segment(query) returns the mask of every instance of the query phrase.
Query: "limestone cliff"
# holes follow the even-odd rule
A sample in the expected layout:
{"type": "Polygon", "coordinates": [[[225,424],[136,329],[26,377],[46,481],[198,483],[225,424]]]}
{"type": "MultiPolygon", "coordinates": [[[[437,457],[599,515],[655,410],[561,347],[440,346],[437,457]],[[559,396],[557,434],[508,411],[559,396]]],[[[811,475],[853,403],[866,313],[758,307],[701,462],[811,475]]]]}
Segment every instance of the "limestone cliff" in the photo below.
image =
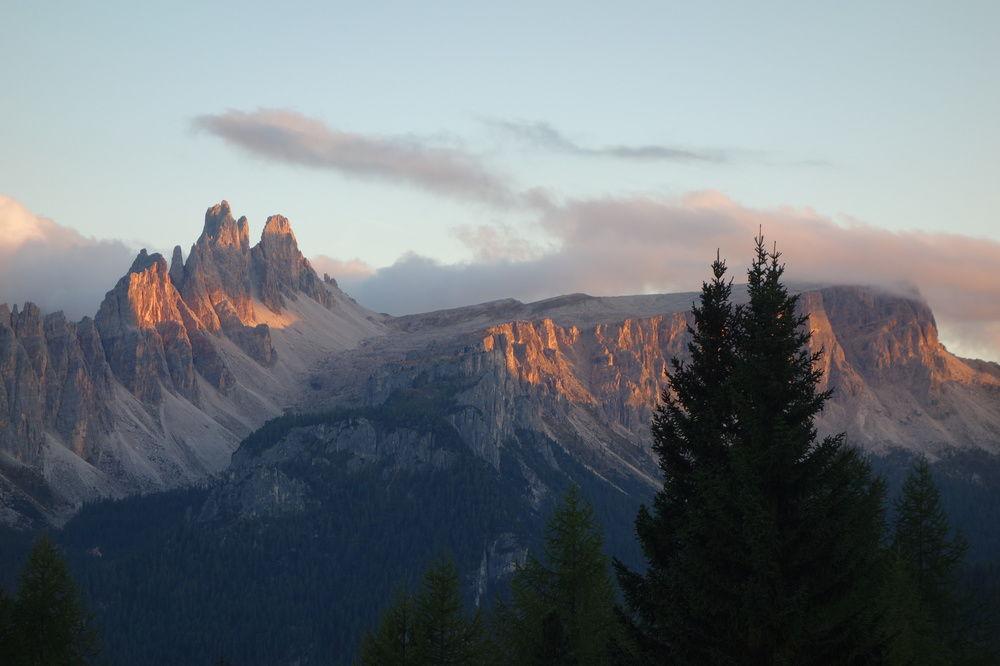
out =
{"type": "MultiPolygon", "coordinates": [[[[338,404],[378,406],[400,391],[429,386],[449,386],[455,401],[449,418],[468,447],[498,469],[509,463],[520,467],[535,496],[542,498],[549,489],[531,480],[542,478],[535,454],[556,465],[556,450],[566,452],[607,482],[623,487],[636,479],[654,487],[658,473],[649,449],[649,422],[667,378],[671,358],[687,359],[689,307],[696,294],[671,299],[655,296],[620,300],[576,296],[534,304],[505,302],[406,317],[392,323],[398,333],[380,339],[349,355],[336,355],[313,377],[314,396],[302,404],[305,411],[338,404]]],[[[1000,378],[950,354],[939,342],[932,314],[921,300],[868,287],[831,287],[802,293],[801,308],[808,315],[815,349],[823,349],[824,387],[833,388],[834,396],[817,423],[823,432],[846,432],[851,443],[877,453],[901,448],[933,455],[952,448],[1000,450],[1000,378]]]]}
{"type": "Polygon", "coordinates": [[[275,312],[281,312],[286,303],[286,299],[296,299],[301,292],[327,307],[331,307],[333,301],[331,293],[299,250],[295,236],[287,219],[279,214],[268,218],[260,241],[251,251],[253,270],[256,284],[261,301],[275,312]]]}
{"type": "Polygon", "coordinates": [[[174,249],[169,267],[163,256],[143,250],[101,304],[96,316],[73,324],[59,312],[45,316],[32,304],[12,308],[0,305],[0,522],[13,524],[59,520],[81,500],[98,495],[137,492],[189,482],[222,468],[239,439],[269,416],[278,413],[296,390],[304,371],[321,355],[350,346],[379,330],[379,320],[318,277],[299,252],[287,218],[272,217],[256,250],[262,287],[256,287],[246,218],[234,219],[225,200],[207,210],[204,229],[185,263],[180,246],[174,249]],[[269,315],[258,321],[258,307],[269,315]],[[276,347],[281,347],[284,359],[277,359],[276,347]]]}
{"type": "MultiPolygon", "coordinates": [[[[376,315],[358,305],[330,279],[320,279],[301,252],[288,220],[278,214],[267,219],[260,241],[251,248],[246,218],[235,219],[226,201],[207,209],[203,231],[186,259],[178,246],[170,260],[144,250],[105,298],[94,318],[71,323],[59,313],[44,315],[34,306],[0,307],[0,523],[60,521],[86,498],[141,492],[191,482],[223,469],[240,440],[265,420],[289,408],[300,411],[357,409],[390,427],[398,415],[428,414],[448,422],[449,438],[523,487],[527,501],[539,507],[568,466],[621,494],[656,487],[659,474],[649,448],[649,420],[665,384],[671,358],[687,356],[691,307],[697,293],[598,298],[578,293],[528,304],[506,300],[399,318],[376,315]]],[[[851,442],[875,452],[901,448],[933,455],[955,447],[1000,452],[1000,372],[996,365],[958,359],[941,345],[932,313],[918,297],[865,287],[830,287],[802,292],[801,308],[808,314],[815,349],[823,349],[824,383],[835,395],[817,422],[822,432],[846,432],[851,442]]],[[[383,440],[368,441],[365,428],[351,426],[350,435],[321,432],[334,449],[348,445],[354,455],[369,456],[383,440]]],[[[406,466],[410,453],[396,451],[396,463],[406,466]]]]}

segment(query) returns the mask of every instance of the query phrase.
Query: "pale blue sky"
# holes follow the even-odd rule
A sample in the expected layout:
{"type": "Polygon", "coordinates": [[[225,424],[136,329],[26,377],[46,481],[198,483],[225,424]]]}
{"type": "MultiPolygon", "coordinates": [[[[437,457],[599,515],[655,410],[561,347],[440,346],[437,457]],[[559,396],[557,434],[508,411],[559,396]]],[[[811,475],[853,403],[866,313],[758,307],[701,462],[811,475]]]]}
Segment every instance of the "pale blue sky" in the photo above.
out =
{"type": "Polygon", "coordinates": [[[524,216],[441,197],[396,183],[355,180],[335,172],[264,162],[190,126],[195,116],[264,107],[294,110],[342,131],[371,135],[410,135],[464,148],[523,187],[544,186],[560,195],[585,197],[640,192],[674,195],[713,188],[748,206],[806,205],[835,218],[845,214],[888,229],[948,230],[1000,239],[994,212],[999,208],[1000,92],[1000,11],[996,2],[721,3],[665,2],[257,3],[5,2],[0,10],[2,105],[0,109],[0,190],[37,212],[89,235],[141,240],[159,247],[190,243],[198,233],[204,208],[225,196],[259,230],[267,213],[287,213],[306,251],[388,265],[407,249],[450,262],[470,256],[450,231],[455,225],[522,221],[524,216]],[[484,119],[544,122],[585,146],[660,144],[731,154],[727,163],[648,162],[583,158],[504,140],[484,119]]]}

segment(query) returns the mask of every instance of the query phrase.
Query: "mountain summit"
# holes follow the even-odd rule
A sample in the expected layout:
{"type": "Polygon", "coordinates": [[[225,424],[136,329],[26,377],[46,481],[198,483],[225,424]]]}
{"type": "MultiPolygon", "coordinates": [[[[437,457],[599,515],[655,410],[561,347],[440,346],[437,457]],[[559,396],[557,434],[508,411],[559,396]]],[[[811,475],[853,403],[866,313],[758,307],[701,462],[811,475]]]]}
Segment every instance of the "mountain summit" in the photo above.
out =
{"type": "Polygon", "coordinates": [[[174,486],[222,469],[238,441],[266,418],[279,413],[294,392],[304,367],[381,329],[379,318],[356,304],[333,285],[322,281],[299,251],[288,219],[278,215],[268,219],[261,241],[251,248],[247,218],[234,219],[229,203],[224,200],[206,210],[204,228],[185,261],[180,246],[175,247],[169,266],[163,256],[142,249],[125,275],[104,298],[95,317],[73,324],[57,313],[44,317],[34,305],[0,307],[0,365],[5,380],[0,390],[0,490],[0,521],[17,525],[61,521],[81,500],[101,495],[115,495],[174,486]],[[312,333],[309,345],[297,341],[306,329],[312,333]],[[317,329],[340,333],[318,334],[317,329]]]}
{"type": "MultiPolygon", "coordinates": [[[[288,219],[278,214],[267,218],[259,241],[251,247],[249,223],[223,201],[206,210],[204,228],[186,257],[179,245],[167,259],[143,250],[104,300],[94,318],[70,323],[59,313],[44,315],[32,304],[0,310],[0,522],[22,526],[63,522],[84,500],[168,488],[196,481],[226,468],[240,442],[265,421],[289,409],[302,413],[348,413],[365,415],[297,436],[279,451],[282,457],[309,458],[317,441],[348,450],[395,465],[444,465],[451,453],[435,453],[436,442],[418,431],[393,431],[396,415],[416,410],[447,422],[449,441],[496,470],[515,471],[529,504],[538,506],[553,492],[552,473],[585,469],[591,481],[635,497],[657,486],[659,473],[649,449],[649,420],[672,356],[686,356],[693,293],[600,298],[577,294],[526,304],[511,299],[394,319],[368,311],[340,290],[333,279],[320,279],[300,249],[288,219]]],[[[933,315],[921,300],[868,287],[836,286],[804,291],[801,305],[814,330],[813,343],[824,350],[824,386],[836,391],[817,424],[823,431],[846,431],[851,442],[882,455],[898,449],[935,455],[954,449],[996,452],[1000,449],[1000,366],[956,358],[939,343],[933,315]]],[[[241,449],[231,470],[250,479],[251,487],[281,488],[260,450],[241,449]]],[[[267,513],[270,494],[247,491],[234,501],[255,514],[267,513]]]]}

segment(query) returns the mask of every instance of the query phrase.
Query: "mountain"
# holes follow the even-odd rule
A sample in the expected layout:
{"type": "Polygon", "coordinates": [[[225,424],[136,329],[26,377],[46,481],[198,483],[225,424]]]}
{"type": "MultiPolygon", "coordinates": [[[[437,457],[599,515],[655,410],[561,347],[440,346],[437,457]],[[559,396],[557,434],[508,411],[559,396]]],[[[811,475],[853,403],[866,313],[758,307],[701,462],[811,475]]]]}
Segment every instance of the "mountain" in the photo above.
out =
{"type": "MultiPolygon", "coordinates": [[[[258,244],[250,246],[249,223],[224,201],[206,210],[203,231],[184,258],[179,245],[170,259],[143,251],[103,301],[94,317],[71,323],[60,313],[45,315],[32,304],[0,310],[0,523],[25,527],[63,523],[84,500],[177,487],[225,470],[240,441],[267,419],[290,409],[304,414],[338,407],[375,408],[399,391],[445,379],[455,385],[455,412],[449,416],[466,447],[496,468],[506,452],[523,446],[536,450],[563,449],[613,486],[636,482],[655,487],[657,474],[648,450],[648,424],[670,357],[685,355],[692,294],[598,298],[577,294],[526,304],[509,300],[398,318],[371,313],[342,292],[332,278],[318,276],[300,250],[288,219],[278,214],[267,219],[258,244]]],[[[853,443],[879,454],[898,449],[934,454],[952,449],[997,452],[1000,440],[1000,365],[957,358],[940,345],[933,315],[918,296],[865,287],[801,287],[817,348],[824,348],[825,381],[836,393],[819,422],[823,432],[846,431],[853,443]]]]}
{"type": "MultiPolygon", "coordinates": [[[[204,230],[187,254],[175,247],[170,260],[142,251],[93,316],[75,323],[32,306],[0,307],[0,523],[22,529],[55,525],[107,633],[112,663],[192,663],[223,655],[240,663],[323,663],[348,661],[360,634],[400,582],[414,581],[424,563],[444,551],[455,554],[470,601],[487,604],[538,537],[554,500],[574,482],[594,505],[612,553],[634,565],[642,561],[631,529],[635,512],[660,483],[647,428],[672,357],[686,358],[694,293],[607,297],[573,294],[527,304],[511,299],[403,317],[372,313],[343,293],[332,278],[318,276],[301,252],[286,217],[268,217],[258,244],[250,246],[249,224],[224,201],[206,211],[204,230]]],[[[914,454],[931,458],[949,510],[982,561],[1000,553],[1000,374],[997,364],[958,358],[941,345],[932,312],[918,296],[868,286],[797,286],[833,397],[817,423],[822,432],[845,432],[895,488],[914,454]]]]}
{"type": "MultiPolygon", "coordinates": [[[[308,373],[289,413],[272,419],[241,442],[228,468],[207,484],[193,488],[88,506],[65,527],[63,541],[114,642],[108,648],[113,663],[191,663],[223,656],[238,663],[350,663],[359,638],[400,585],[413,585],[424,565],[443,552],[456,558],[468,602],[483,606],[502,593],[507,576],[537,542],[553,505],[571,482],[577,484],[594,507],[611,553],[635,567],[643,562],[631,527],[639,505],[650,500],[659,481],[649,446],[648,422],[670,357],[685,357],[692,294],[609,298],[574,295],[527,304],[511,300],[387,320],[380,334],[329,356],[308,373]]],[[[827,287],[802,291],[817,347],[825,348],[825,383],[837,392],[819,424],[824,431],[848,431],[851,441],[873,452],[873,462],[895,490],[914,453],[931,455],[948,511],[971,539],[974,559],[991,559],[1000,551],[1000,456],[1000,387],[991,366],[962,361],[939,344],[932,314],[920,300],[866,287],[827,287]]]]}
{"type": "Polygon", "coordinates": [[[206,211],[204,231],[191,248],[186,263],[178,246],[169,266],[163,256],[141,251],[128,271],[107,294],[94,317],[73,323],[59,313],[44,315],[32,304],[0,310],[0,522],[27,527],[65,521],[84,500],[168,488],[195,481],[224,468],[240,440],[266,419],[282,412],[306,370],[327,355],[382,332],[382,317],[363,309],[329,280],[320,279],[299,250],[288,220],[276,215],[268,219],[260,241],[251,248],[247,218],[234,219],[225,200],[206,211]]]}

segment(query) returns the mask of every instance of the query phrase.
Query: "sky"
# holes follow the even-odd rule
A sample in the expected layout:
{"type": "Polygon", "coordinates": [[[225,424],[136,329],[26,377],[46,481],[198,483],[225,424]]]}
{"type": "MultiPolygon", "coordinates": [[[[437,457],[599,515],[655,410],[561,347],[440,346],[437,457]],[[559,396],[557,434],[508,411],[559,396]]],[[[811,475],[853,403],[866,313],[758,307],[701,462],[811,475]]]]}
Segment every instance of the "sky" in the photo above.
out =
{"type": "Polygon", "coordinates": [[[38,300],[76,315],[92,311],[141,246],[164,251],[197,238],[206,207],[224,198],[258,230],[273,212],[289,216],[304,252],[369,307],[397,314],[509,296],[530,300],[569,291],[620,293],[697,289],[717,246],[739,272],[758,226],[782,248],[795,278],[915,285],[933,305],[948,346],[969,355],[1000,359],[1000,120],[1000,42],[994,38],[1000,6],[992,2],[695,3],[645,2],[91,3],[5,0],[0,8],[0,87],[0,300],[38,300]]]}

